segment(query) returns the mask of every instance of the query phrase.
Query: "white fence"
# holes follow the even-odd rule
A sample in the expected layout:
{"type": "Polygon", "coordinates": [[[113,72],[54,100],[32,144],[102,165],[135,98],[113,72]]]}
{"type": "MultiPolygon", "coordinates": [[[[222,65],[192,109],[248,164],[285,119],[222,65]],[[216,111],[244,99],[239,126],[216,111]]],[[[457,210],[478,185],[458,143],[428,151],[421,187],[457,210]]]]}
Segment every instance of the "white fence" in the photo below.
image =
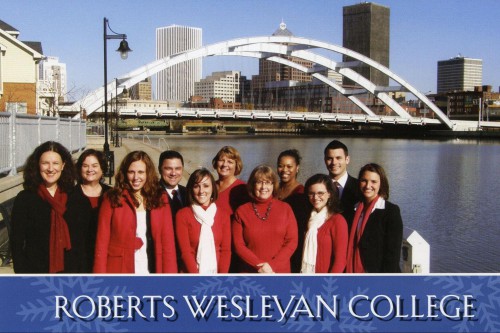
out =
{"type": "Polygon", "coordinates": [[[23,166],[27,158],[37,146],[46,141],[55,141],[59,142],[72,152],[84,149],[86,145],[86,122],[82,120],[74,120],[70,118],[58,118],[36,115],[19,114],[6,112],[0,112],[0,173],[8,173],[15,176],[17,168],[23,166]]]}

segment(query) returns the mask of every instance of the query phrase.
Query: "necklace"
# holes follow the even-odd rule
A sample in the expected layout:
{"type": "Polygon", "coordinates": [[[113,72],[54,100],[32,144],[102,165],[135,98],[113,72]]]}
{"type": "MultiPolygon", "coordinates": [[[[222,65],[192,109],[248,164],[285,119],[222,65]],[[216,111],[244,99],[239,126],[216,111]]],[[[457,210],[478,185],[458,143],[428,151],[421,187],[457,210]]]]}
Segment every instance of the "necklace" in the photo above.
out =
{"type": "Polygon", "coordinates": [[[272,205],[272,201],[270,201],[268,206],[266,212],[264,216],[261,216],[257,210],[257,208],[254,202],[252,202],[252,207],[255,214],[259,219],[263,221],[267,220],[270,214],[271,207],[272,205]]]}

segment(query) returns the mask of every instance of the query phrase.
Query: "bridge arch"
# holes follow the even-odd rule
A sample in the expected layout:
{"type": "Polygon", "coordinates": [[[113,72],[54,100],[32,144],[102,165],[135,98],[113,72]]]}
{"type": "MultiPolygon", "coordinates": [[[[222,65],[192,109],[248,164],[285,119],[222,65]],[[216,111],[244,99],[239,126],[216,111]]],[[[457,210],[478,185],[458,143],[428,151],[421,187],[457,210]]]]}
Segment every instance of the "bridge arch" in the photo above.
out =
{"type": "MultiPolygon", "coordinates": [[[[443,124],[452,130],[453,124],[445,114],[424,95],[388,68],[365,56],[352,50],[336,45],[316,40],[301,37],[289,36],[268,36],[264,37],[256,37],[240,38],[213,44],[160,59],[152,62],[130,72],[118,78],[118,88],[115,81],[108,83],[108,92],[117,90],[120,94],[124,88],[129,88],[141,81],[167,68],[189,60],[212,56],[234,55],[258,58],[265,58],[271,61],[280,62],[309,73],[323,82],[331,86],[349,99],[369,115],[374,115],[369,107],[355,96],[361,93],[370,92],[401,117],[407,119],[412,118],[402,107],[386,93],[392,91],[406,91],[411,93],[433,112],[443,124]],[[288,55],[308,60],[332,70],[352,80],[362,87],[361,89],[346,89],[313,70],[302,66],[277,56],[278,55],[288,55]],[[379,87],[350,68],[361,63],[379,70],[401,86],[398,87],[379,87]],[[339,63],[311,51],[313,49],[321,49],[341,54],[356,59],[356,63],[339,63]]],[[[89,115],[102,106],[104,98],[104,88],[100,87],[73,105],[77,109],[84,108],[89,115]]]]}

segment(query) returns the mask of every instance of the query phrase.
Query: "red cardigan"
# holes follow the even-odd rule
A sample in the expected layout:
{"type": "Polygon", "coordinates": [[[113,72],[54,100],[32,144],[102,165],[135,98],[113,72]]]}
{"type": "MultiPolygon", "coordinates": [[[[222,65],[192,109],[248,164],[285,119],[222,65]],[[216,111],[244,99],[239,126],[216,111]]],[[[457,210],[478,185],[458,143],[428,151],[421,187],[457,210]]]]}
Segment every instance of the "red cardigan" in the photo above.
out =
{"type": "Polygon", "coordinates": [[[250,200],[247,189],[246,183],[239,179],[236,179],[230,186],[223,191],[218,193],[218,197],[216,201],[217,206],[233,214],[236,209],[241,205],[249,201],[250,200]]]}
{"type": "MultiPolygon", "coordinates": [[[[257,264],[267,262],[276,273],[290,273],[290,258],[296,249],[298,240],[296,220],[292,210],[288,204],[273,198],[272,205],[268,219],[264,221],[259,219],[254,212],[251,201],[241,206],[236,210],[232,225],[233,242],[236,253],[247,266],[240,269],[239,272],[251,272],[256,273],[258,270],[257,264]]],[[[264,216],[269,202],[255,203],[260,216],[264,216]]]]}
{"type": "MultiPolygon", "coordinates": [[[[135,245],[137,224],[135,208],[129,197],[123,194],[120,207],[112,208],[111,203],[107,194],[102,203],[99,213],[97,234],[95,250],[94,269],[94,273],[135,273],[135,245]]],[[[166,205],[150,211],[151,231],[154,244],[156,273],[177,273],[176,253],[173,227],[168,199],[165,193],[162,198],[166,205]]]]}
{"type": "Polygon", "coordinates": [[[341,214],[334,214],[319,228],[317,236],[318,245],[315,273],[343,273],[346,265],[346,261],[348,241],[348,231],[347,222],[341,214]]]}
{"type": "MultiPolygon", "coordinates": [[[[176,230],[175,228],[177,242],[181,255],[181,260],[183,264],[182,270],[188,273],[199,273],[196,258],[198,248],[201,229],[201,224],[195,218],[192,210],[190,206],[180,209],[176,216],[176,230]]],[[[216,249],[217,265],[217,269],[218,273],[228,273],[231,257],[231,230],[230,217],[229,213],[218,207],[212,227],[212,231],[214,236],[214,241],[216,249]]]]}

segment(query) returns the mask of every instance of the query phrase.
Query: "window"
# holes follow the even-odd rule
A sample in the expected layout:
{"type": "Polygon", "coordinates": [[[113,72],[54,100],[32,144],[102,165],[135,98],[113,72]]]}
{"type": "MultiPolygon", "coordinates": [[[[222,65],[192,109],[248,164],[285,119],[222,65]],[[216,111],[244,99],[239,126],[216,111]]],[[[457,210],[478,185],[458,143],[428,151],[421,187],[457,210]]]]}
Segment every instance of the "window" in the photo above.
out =
{"type": "Polygon", "coordinates": [[[27,103],[25,102],[6,102],[6,111],[12,113],[27,113],[27,103]]]}

